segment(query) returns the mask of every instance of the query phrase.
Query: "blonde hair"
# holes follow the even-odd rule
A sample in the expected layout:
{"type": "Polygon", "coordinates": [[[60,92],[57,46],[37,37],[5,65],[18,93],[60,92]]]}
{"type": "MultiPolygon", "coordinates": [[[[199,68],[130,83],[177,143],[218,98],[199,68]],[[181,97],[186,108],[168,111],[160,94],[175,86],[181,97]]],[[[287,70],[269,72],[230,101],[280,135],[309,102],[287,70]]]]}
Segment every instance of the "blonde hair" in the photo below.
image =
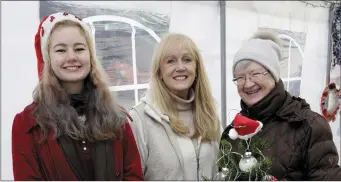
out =
{"type": "MultiPolygon", "coordinates": [[[[51,65],[51,59],[45,60],[42,79],[37,86],[33,94],[35,105],[33,112],[34,115],[43,132],[42,140],[46,140],[49,129],[53,129],[55,137],[65,134],[75,139],[88,139],[89,141],[121,138],[121,127],[125,119],[125,118],[120,109],[116,104],[115,97],[113,97],[108,87],[108,80],[104,73],[103,69],[96,57],[96,50],[93,50],[94,44],[95,43],[91,37],[79,24],[68,20],[66,20],[56,23],[51,32],[51,36],[56,27],[62,27],[75,26],[80,28],[81,33],[86,39],[90,53],[90,57],[91,69],[84,82],[84,89],[87,89],[86,96],[88,101],[86,104],[87,111],[85,111],[87,122],[83,123],[79,122],[78,116],[76,111],[70,104],[70,100],[66,91],[62,86],[53,71],[51,65]]],[[[42,51],[48,51],[51,41],[49,38],[47,49],[42,51]]]]}
{"type": "Polygon", "coordinates": [[[176,105],[171,96],[170,91],[163,82],[160,77],[160,63],[171,49],[174,44],[180,44],[192,54],[196,62],[196,78],[192,86],[195,96],[193,107],[195,122],[194,122],[196,134],[202,136],[203,139],[214,141],[220,139],[220,122],[216,110],[211,92],[207,75],[205,71],[202,58],[196,45],[188,36],[181,34],[177,34],[171,33],[164,36],[158,45],[154,53],[152,61],[152,75],[151,86],[149,91],[152,96],[152,103],[155,107],[160,108],[161,112],[166,114],[169,117],[172,129],[177,132],[183,134],[187,134],[189,130],[178,117],[178,111],[176,105]]]}

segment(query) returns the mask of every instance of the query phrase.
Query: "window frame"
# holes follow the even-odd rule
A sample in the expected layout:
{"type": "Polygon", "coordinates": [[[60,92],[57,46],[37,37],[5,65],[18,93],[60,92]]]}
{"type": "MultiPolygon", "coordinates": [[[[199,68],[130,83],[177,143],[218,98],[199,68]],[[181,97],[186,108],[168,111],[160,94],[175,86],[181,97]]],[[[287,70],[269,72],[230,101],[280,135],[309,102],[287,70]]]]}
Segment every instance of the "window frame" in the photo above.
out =
{"type": "Polygon", "coordinates": [[[136,42],[135,38],[136,30],[135,26],[136,27],[146,31],[147,32],[159,43],[160,41],[160,37],[151,29],[145,26],[139,22],[129,18],[113,15],[97,15],[93,16],[90,16],[83,19],[83,21],[87,22],[90,26],[92,30],[92,35],[95,41],[95,35],[96,31],[95,27],[93,23],[96,22],[105,21],[109,21],[125,23],[129,24],[132,30],[131,38],[132,44],[132,53],[133,75],[133,79],[134,83],[129,85],[111,86],[109,86],[110,91],[123,91],[134,90],[134,96],[135,104],[138,104],[139,101],[138,92],[139,89],[148,89],[149,87],[149,83],[142,84],[138,84],[137,81],[137,72],[136,51],[136,42]]]}
{"type": "Polygon", "coordinates": [[[289,93],[290,86],[290,82],[295,81],[300,81],[300,89],[301,87],[302,76],[303,68],[302,68],[301,72],[301,76],[299,77],[290,77],[291,59],[291,52],[292,44],[294,44],[298,49],[302,58],[302,65],[303,63],[304,57],[304,53],[300,46],[295,39],[290,36],[286,34],[280,34],[277,36],[281,39],[279,40],[286,40],[284,39],[291,41],[289,42],[288,53],[288,77],[282,79],[283,82],[287,82],[286,88],[285,88],[289,93]]]}

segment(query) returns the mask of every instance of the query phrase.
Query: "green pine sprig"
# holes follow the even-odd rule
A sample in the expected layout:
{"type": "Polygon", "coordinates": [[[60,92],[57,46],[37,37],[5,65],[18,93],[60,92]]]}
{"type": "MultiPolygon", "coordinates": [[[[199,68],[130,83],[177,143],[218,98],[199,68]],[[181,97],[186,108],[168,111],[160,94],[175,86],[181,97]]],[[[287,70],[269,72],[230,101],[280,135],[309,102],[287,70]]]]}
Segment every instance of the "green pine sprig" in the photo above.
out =
{"type": "MultiPolygon", "coordinates": [[[[232,144],[225,139],[222,139],[221,144],[221,148],[219,152],[217,164],[220,169],[227,168],[229,171],[228,175],[222,180],[231,181],[245,181],[243,180],[259,181],[263,180],[264,176],[268,174],[272,164],[272,162],[270,158],[263,155],[263,152],[268,151],[270,147],[266,142],[266,141],[259,138],[253,137],[251,142],[249,148],[253,156],[257,159],[258,163],[252,168],[250,172],[245,172],[240,170],[239,166],[239,162],[242,158],[247,148],[245,140],[239,140],[235,147],[237,148],[232,148],[232,144]]],[[[204,180],[209,181],[209,178],[203,177],[204,180]]],[[[216,178],[212,180],[217,180],[216,178]]]]}

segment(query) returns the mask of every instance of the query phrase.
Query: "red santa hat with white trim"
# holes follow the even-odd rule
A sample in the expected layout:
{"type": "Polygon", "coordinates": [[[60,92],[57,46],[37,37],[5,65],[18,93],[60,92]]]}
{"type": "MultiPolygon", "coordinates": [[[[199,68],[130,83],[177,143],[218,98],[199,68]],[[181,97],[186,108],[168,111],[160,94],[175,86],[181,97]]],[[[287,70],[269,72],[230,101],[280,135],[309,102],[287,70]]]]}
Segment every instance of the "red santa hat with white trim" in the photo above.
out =
{"type": "Polygon", "coordinates": [[[238,113],[235,117],[233,122],[232,129],[230,129],[229,134],[228,134],[231,139],[234,140],[238,138],[245,140],[246,140],[252,137],[258,133],[261,129],[263,126],[263,124],[259,121],[248,118],[238,113]]]}
{"type": "Polygon", "coordinates": [[[74,15],[64,12],[59,12],[47,16],[43,18],[43,19],[39,25],[38,30],[35,36],[35,47],[37,59],[38,74],[40,81],[42,77],[43,68],[45,61],[49,59],[48,49],[47,46],[47,42],[56,23],[67,20],[75,22],[79,24],[87,35],[89,39],[87,40],[92,41],[90,45],[94,46],[89,48],[92,49],[93,53],[96,54],[95,43],[91,28],[88,23],[85,22],[80,18],[74,15]]]}

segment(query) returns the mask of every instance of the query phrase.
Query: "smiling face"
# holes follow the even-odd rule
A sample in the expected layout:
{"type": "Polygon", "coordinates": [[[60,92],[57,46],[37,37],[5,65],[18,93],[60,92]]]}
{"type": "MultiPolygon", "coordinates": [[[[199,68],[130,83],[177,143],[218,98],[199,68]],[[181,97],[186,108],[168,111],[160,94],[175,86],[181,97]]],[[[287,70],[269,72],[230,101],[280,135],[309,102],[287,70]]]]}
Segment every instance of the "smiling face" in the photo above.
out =
{"type": "Polygon", "coordinates": [[[248,106],[252,106],[258,102],[266,96],[275,86],[275,81],[271,75],[271,74],[266,72],[268,71],[261,65],[253,61],[251,61],[245,66],[239,66],[237,65],[234,71],[234,74],[235,78],[244,79],[245,77],[245,83],[241,84],[242,85],[237,85],[238,92],[241,98],[248,106]],[[250,79],[251,76],[251,81],[250,79]]]}
{"type": "Polygon", "coordinates": [[[183,98],[187,98],[189,90],[193,84],[196,76],[196,60],[187,48],[180,42],[176,42],[171,45],[168,52],[161,58],[160,67],[160,77],[167,87],[171,92],[179,97],[183,98]]]}
{"type": "Polygon", "coordinates": [[[49,55],[51,63],[51,67],[54,73],[62,84],[69,84],[82,85],[85,79],[89,73],[91,68],[90,57],[90,53],[88,45],[86,40],[84,31],[77,25],[71,26],[59,26],[55,28],[52,32],[50,39],[49,50],[49,55]]]}

